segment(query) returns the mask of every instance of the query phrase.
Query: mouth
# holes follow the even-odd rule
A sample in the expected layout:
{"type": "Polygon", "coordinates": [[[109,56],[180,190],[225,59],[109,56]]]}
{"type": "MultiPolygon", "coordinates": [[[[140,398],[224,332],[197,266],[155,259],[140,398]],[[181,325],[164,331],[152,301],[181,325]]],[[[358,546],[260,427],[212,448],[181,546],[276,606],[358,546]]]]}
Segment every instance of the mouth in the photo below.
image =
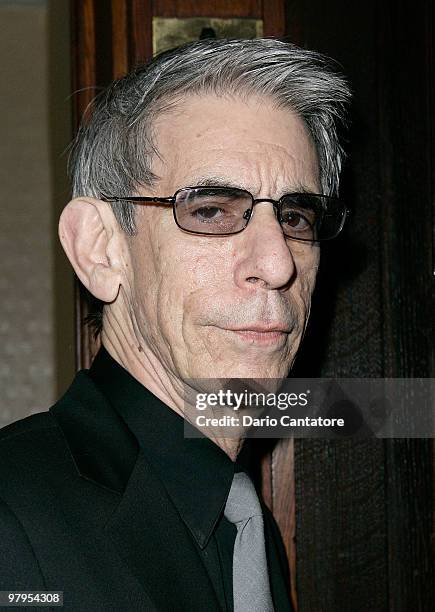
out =
{"type": "Polygon", "coordinates": [[[258,345],[267,346],[280,344],[285,342],[290,331],[288,328],[282,325],[256,325],[254,324],[245,326],[242,328],[227,328],[228,331],[236,336],[243,341],[251,345],[258,345]]]}

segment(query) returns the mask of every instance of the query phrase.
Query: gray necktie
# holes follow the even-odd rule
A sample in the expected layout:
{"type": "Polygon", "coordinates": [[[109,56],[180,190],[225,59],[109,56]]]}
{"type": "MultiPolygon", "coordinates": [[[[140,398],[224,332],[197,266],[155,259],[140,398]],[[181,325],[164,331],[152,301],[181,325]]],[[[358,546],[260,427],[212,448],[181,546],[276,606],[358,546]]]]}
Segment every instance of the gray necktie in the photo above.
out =
{"type": "Polygon", "coordinates": [[[247,474],[241,472],[235,473],[224,513],[225,517],[237,527],[237,533],[234,546],[233,561],[233,586],[234,612],[274,612],[269,583],[265,546],[262,510],[254,486],[247,474]]]}

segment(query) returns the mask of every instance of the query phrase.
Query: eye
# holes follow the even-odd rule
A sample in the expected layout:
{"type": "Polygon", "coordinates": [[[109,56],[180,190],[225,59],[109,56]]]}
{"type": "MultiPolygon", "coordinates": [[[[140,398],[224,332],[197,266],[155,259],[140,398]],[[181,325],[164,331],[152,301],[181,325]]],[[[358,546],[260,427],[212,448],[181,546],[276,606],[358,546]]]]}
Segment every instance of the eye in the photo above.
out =
{"type": "Polygon", "coordinates": [[[191,211],[191,216],[199,221],[206,222],[214,221],[227,214],[226,210],[217,206],[209,206],[201,206],[191,211]]]}
{"type": "Polygon", "coordinates": [[[194,233],[217,234],[229,234],[236,233],[242,230],[246,224],[246,219],[243,215],[246,210],[252,203],[250,194],[246,192],[232,188],[208,187],[198,187],[196,188],[188,188],[181,190],[176,197],[174,211],[178,225],[183,229],[194,233]]]}
{"type": "Polygon", "coordinates": [[[292,231],[303,232],[311,229],[314,221],[314,213],[312,216],[312,220],[308,219],[306,215],[295,209],[287,209],[282,211],[281,218],[281,223],[285,224],[287,227],[292,229],[292,231]]]}

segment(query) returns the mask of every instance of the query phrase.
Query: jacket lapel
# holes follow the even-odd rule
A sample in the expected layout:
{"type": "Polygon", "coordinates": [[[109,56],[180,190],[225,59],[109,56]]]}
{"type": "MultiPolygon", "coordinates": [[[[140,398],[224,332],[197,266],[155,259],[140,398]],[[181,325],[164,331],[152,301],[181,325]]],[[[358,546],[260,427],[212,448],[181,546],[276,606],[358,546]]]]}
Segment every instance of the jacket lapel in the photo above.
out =
{"type": "Polygon", "coordinates": [[[120,504],[105,529],[120,556],[128,566],[159,610],[199,610],[216,611],[220,610],[217,598],[206,569],[193,540],[162,485],[140,451],[128,484],[120,504]]]}
{"type": "Polygon", "coordinates": [[[139,588],[144,590],[159,611],[188,610],[206,610],[211,612],[220,610],[214,589],[195,543],[162,484],[147,461],[134,436],[122,420],[106,401],[86,372],[80,371],[66,394],[50,411],[63,431],[79,477],[82,476],[82,484],[88,483],[87,502],[75,520],[72,515],[75,504],[70,496],[64,511],[84,536],[86,531],[107,539],[106,553],[112,550],[114,557],[134,576],[139,588]],[[99,486],[92,497],[92,481],[99,486]],[[107,496],[100,497],[107,489],[107,496]]]}

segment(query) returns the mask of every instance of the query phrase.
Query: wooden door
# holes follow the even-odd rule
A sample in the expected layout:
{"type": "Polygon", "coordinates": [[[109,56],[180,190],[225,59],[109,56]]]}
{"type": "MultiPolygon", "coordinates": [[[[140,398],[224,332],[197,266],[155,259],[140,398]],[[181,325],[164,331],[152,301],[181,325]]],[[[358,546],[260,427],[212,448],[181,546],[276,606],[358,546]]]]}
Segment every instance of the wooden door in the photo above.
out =
{"type": "MultiPolygon", "coordinates": [[[[161,20],[203,18],[216,30],[220,24],[215,20],[244,20],[240,23],[230,24],[232,34],[240,27],[242,38],[248,22],[257,27],[257,35],[281,37],[285,34],[284,1],[248,0],[211,2],[207,0],[197,1],[180,0],[176,2],[164,0],[113,0],[106,2],[95,0],[74,0],[73,5],[73,46],[75,61],[73,84],[75,94],[75,125],[77,126],[81,116],[99,90],[113,79],[123,75],[134,65],[145,62],[153,56],[153,41],[156,37],[156,28],[161,20]]],[[[265,500],[279,522],[289,557],[294,602],[296,603],[296,593],[294,535],[295,518],[294,511],[293,442],[287,439],[274,450],[265,447],[260,449],[262,456],[258,476],[261,480],[265,500]]],[[[76,285],[76,339],[77,369],[89,366],[99,347],[99,339],[94,335],[93,327],[83,323],[87,320],[94,319],[101,307],[77,280],[76,285]]]]}
{"type": "MultiPolygon", "coordinates": [[[[288,1],[287,32],[293,28],[300,43],[336,58],[350,80],[354,95],[348,162],[343,175],[342,192],[352,211],[352,219],[344,235],[324,249],[310,332],[299,360],[299,373],[338,377],[433,377],[433,269],[433,79],[432,4],[424,1],[396,0],[359,2],[309,0],[288,1]]],[[[300,611],[422,611],[433,610],[431,537],[432,531],[433,460],[431,439],[368,440],[357,441],[307,440],[296,442],[295,461],[297,580],[300,611]]]]}
{"type": "MultiPolygon", "coordinates": [[[[355,92],[349,163],[344,172],[342,193],[352,208],[352,222],[344,235],[324,249],[308,334],[297,363],[294,375],[335,377],[432,376],[430,291],[433,283],[431,213],[433,141],[428,143],[424,135],[434,133],[430,109],[433,78],[429,3],[422,3],[420,10],[409,0],[358,3],[291,0],[175,0],[73,0],[73,31],[75,60],[74,81],[76,121],[101,87],[152,56],[155,18],[242,18],[262,21],[263,36],[287,36],[292,42],[330,54],[341,62],[355,92]]],[[[431,559],[430,550],[432,498],[432,450],[429,440],[363,440],[359,441],[284,440],[275,444],[259,442],[254,454],[263,458],[257,470],[264,496],[279,523],[289,557],[293,599],[301,612],[406,612],[432,609],[430,582],[431,559]]],[[[98,307],[77,282],[76,325],[78,367],[88,367],[99,345],[83,320],[98,307]]]]}

